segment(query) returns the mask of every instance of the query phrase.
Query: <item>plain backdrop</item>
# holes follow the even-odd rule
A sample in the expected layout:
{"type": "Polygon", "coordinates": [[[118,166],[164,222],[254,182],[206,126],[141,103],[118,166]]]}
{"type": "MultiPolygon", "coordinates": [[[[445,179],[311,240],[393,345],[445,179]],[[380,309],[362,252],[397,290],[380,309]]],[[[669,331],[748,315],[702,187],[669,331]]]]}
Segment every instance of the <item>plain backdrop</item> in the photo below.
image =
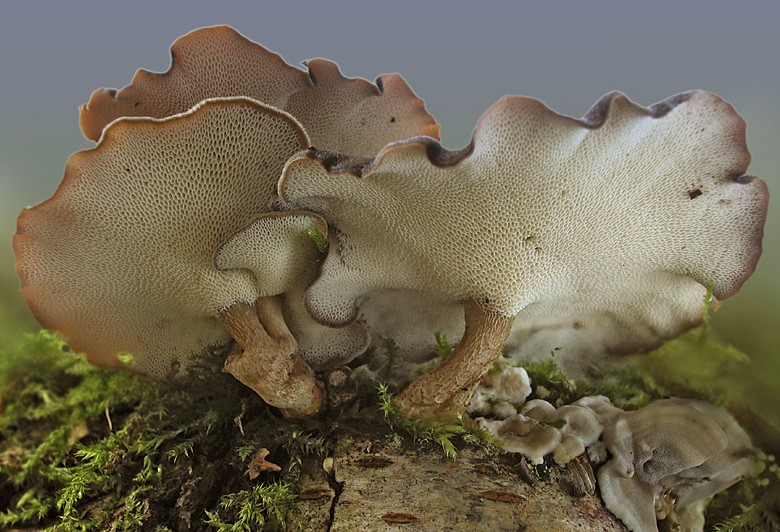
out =
{"type": "MultiPolygon", "coordinates": [[[[684,90],[699,88],[715,91],[733,103],[749,124],[748,144],[754,156],[750,172],[768,181],[772,192],[780,186],[780,2],[707,0],[646,2],[604,1],[425,2],[421,0],[312,2],[230,2],[139,0],[124,2],[5,0],[0,5],[0,279],[4,320],[16,327],[35,328],[23,302],[17,294],[10,239],[18,212],[25,205],[41,202],[56,189],[68,153],[91,146],[79,135],[77,108],[96,87],[124,87],[137,67],[163,72],[170,65],[169,44],[178,36],[203,25],[230,24],[249,37],[282,54],[290,64],[320,55],[337,61],[346,75],[372,79],[383,72],[402,72],[442,125],[444,144],[453,149],[465,144],[479,115],[503,94],[523,94],[540,98],[558,112],[581,117],[601,95],[616,88],[644,106],[684,90]]],[[[757,272],[737,296],[724,303],[715,320],[717,334],[745,349],[755,360],[756,379],[767,384],[780,380],[779,345],[780,285],[775,279],[780,267],[780,231],[776,201],[772,203],[766,228],[765,253],[757,272]]]]}

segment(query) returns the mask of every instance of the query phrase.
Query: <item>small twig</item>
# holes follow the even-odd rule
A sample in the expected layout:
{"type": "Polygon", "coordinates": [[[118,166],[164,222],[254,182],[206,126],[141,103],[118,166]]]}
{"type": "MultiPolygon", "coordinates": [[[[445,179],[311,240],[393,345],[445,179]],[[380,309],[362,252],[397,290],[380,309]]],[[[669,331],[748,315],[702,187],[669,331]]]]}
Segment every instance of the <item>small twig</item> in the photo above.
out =
{"type": "Polygon", "coordinates": [[[107,420],[109,431],[109,432],[113,432],[113,425],[108,404],[105,408],[105,416],[107,420]]]}
{"type": "Polygon", "coordinates": [[[244,431],[242,422],[242,418],[245,413],[246,409],[246,403],[242,401],[242,408],[240,413],[234,418],[234,422],[237,426],[242,436],[246,436],[244,431]]]}

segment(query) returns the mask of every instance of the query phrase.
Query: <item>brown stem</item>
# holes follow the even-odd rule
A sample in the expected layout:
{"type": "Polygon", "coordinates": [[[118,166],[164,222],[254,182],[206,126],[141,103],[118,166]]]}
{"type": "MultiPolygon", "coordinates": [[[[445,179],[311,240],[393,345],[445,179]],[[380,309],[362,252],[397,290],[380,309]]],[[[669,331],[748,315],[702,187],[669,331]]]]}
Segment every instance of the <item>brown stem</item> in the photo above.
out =
{"type": "Polygon", "coordinates": [[[243,349],[228,356],[223,369],[260,395],[265,402],[280,409],[286,417],[306,417],[319,412],[323,402],[323,397],[312,370],[297,352],[297,343],[284,322],[280,302],[277,298],[267,297],[257,299],[255,306],[242,303],[235,304],[220,312],[220,319],[235,340],[243,349]]]}
{"type": "Polygon", "coordinates": [[[436,369],[418,378],[394,399],[395,406],[409,417],[414,418],[444,421],[451,421],[468,405],[479,383],[497,357],[514,321],[514,317],[506,317],[494,311],[487,310],[471,300],[465,303],[466,328],[462,339],[453,353],[436,369]]]}

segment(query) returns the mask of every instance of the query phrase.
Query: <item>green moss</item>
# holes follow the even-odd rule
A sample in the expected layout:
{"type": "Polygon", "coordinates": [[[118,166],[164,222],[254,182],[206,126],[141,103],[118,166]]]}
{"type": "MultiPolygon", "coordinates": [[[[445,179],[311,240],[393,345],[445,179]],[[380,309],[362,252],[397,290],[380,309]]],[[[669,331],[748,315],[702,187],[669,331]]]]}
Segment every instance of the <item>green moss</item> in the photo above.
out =
{"type": "Polygon", "coordinates": [[[218,511],[206,511],[208,519],[206,523],[220,532],[250,532],[258,530],[286,530],[288,521],[296,524],[297,510],[295,504],[295,494],[290,485],[285,483],[276,483],[268,485],[254,486],[250,490],[226,495],[221,498],[218,511]],[[223,519],[222,515],[229,516],[223,519]]]}
{"type": "Polygon", "coordinates": [[[379,354],[382,361],[381,365],[376,372],[378,378],[382,380],[392,380],[398,368],[400,361],[400,350],[395,340],[388,335],[382,335],[379,339],[379,354]]]}
{"type": "Polygon", "coordinates": [[[539,362],[533,361],[522,361],[517,364],[525,369],[534,385],[542,385],[551,390],[557,391],[562,394],[568,394],[574,392],[576,387],[557,365],[552,359],[547,359],[539,362]]]}
{"type": "Polygon", "coordinates": [[[433,350],[434,357],[426,363],[421,365],[417,370],[417,375],[422,375],[431,371],[440,363],[451,355],[454,350],[454,346],[452,346],[443,332],[434,332],[435,343],[434,352],[433,350]]]}
{"type": "Polygon", "coordinates": [[[445,359],[451,355],[454,350],[454,348],[449,342],[444,332],[436,332],[434,335],[436,342],[436,355],[442,359],[445,359]]]}
{"type": "Polygon", "coordinates": [[[644,406],[652,400],[666,397],[677,396],[701,399],[730,410],[740,410],[746,406],[750,398],[750,358],[732,346],[719,342],[708,335],[704,326],[686,333],[649,353],[628,357],[615,364],[591,367],[589,371],[590,385],[578,390],[578,394],[605,395],[622,408],[634,409],[644,406]]]}
{"type": "Polygon", "coordinates": [[[187,377],[172,383],[153,382],[129,374],[99,370],[71,351],[55,335],[42,331],[2,354],[2,415],[0,419],[0,528],[26,526],[88,530],[109,527],[113,530],[144,530],[177,525],[182,522],[209,523],[222,529],[243,530],[262,519],[266,527],[285,522],[294,512],[289,486],[298,478],[302,456],[326,453],[331,445],[327,431],[320,421],[293,422],[279,418],[252,392],[220,370],[223,353],[197,363],[187,377]],[[265,472],[252,482],[245,473],[251,456],[262,446],[270,450],[269,460],[283,464],[282,473],[265,472]]]}
{"type": "Polygon", "coordinates": [[[326,253],[328,246],[328,240],[326,235],[315,229],[306,229],[305,233],[314,243],[320,253],[326,253]]]}
{"type": "Polygon", "coordinates": [[[396,429],[400,428],[413,437],[416,441],[435,444],[441,448],[445,456],[450,459],[456,459],[458,454],[454,440],[460,440],[465,443],[482,447],[489,454],[496,454],[502,452],[498,440],[470,419],[459,416],[456,423],[441,423],[432,421],[408,419],[396,409],[392,402],[393,394],[389,392],[387,385],[379,385],[378,390],[380,405],[380,410],[391,428],[396,429]]]}

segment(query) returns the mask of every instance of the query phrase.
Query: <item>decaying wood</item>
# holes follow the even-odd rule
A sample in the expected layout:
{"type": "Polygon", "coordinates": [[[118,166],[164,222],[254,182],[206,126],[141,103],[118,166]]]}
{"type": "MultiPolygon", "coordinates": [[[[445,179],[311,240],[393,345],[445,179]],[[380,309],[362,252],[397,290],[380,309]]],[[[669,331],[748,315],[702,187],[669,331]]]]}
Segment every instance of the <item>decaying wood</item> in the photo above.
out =
{"type": "Polygon", "coordinates": [[[530,478],[521,465],[521,458],[510,455],[492,457],[475,448],[460,449],[458,459],[448,460],[439,449],[429,445],[415,445],[409,441],[400,441],[394,433],[364,427],[364,430],[345,430],[341,432],[330,475],[320,464],[304,470],[299,485],[299,506],[305,530],[316,531],[392,530],[513,531],[625,531],[623,525],[605,509],[598,495],[576,496],[572,480],[565,469],[554,466],[540,468],[531,485],[526,481],[530,478]]]}

